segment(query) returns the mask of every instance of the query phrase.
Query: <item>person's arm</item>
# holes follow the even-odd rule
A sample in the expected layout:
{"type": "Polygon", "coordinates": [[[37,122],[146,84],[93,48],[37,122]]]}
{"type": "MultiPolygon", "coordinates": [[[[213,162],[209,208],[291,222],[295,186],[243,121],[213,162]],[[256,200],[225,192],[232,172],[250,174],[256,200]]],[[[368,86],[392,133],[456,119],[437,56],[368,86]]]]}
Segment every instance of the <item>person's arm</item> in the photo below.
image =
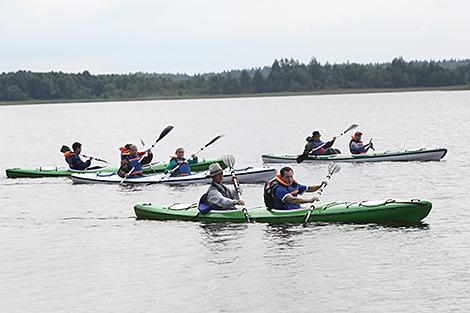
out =
{"type": "Polygon", "coordinates": [[[305,145],[303,154],[307,154],[311,152],[314,148],[314,145],[311,143],[309,142],[305,145]]]}
{"type": "Polygon", "coordinates": [[[322,187],[327,185],[327,182],[326,181],[322,181],[319,185],[315,185],[307,186],[306,190],[304,191],[309,192],[314,192],[318,190],[322,187]]]}
{"type": "Polygon", "coordinates": [[[330,141],[329,141],[326,143],[325,144],[323,147],[325,148],[323,149],[327,149],[331,147],[332,147],[336,139],[336,137],[332,137],[334,138],[330,141]]]}
{"type": "Polygon", "coordinates": [[[130,164],[128,160],[127,159],[123,159],[122,158],[120,167],[118,171],[118,176],[119,176],[123,179],[130,170],[130,164]]]}
{"type": "Polygon", "coordinates": [[[72,160],[73,168],[77,170],[84,170],[91,165],[91,159],[90,159],[85,162],[84,163],[78,155],[75,155],[72,160]]]}
{"type": "Polygon", "coordinates": [[[148,164],[152,161],[153,157],[153,153],[149,150],[147,156],[144,157],[141,162],[142,165],[147,164],[148,164]]]}
{"type": "Polygon", "coordinates": [[[300,196],[295,197],[290,194],[287,194],[283,199],[282,201],[285,202],[296,204],[312,203],[319,200],[319,196],[315,195],[310,198],[308,198],[300,196]]]}
{"type": "Polygon", "coordinates": [[[164,171],[165,174],[169,172],[177,166],[177,161],[175,159],[171,159],[171,160],[167,166],[166,167],[164,171]]]}
{"type": "Polygon", "coordinates": [[[193,154],[191,159],[188,159],[188,164],[190,165],[197,164],[198,162],[198,158],[197,156],[193,154]]]}
{"type": "Polygon", "coordinates": [[[208,202],[215,205],[219,207],[228,208],[235,208],[235,205],[240,204],[240,200],[236,199],[232,199],[224,197],[221,193],[215,190],[210,190],[207,195],[207,202],[208,202]]]}

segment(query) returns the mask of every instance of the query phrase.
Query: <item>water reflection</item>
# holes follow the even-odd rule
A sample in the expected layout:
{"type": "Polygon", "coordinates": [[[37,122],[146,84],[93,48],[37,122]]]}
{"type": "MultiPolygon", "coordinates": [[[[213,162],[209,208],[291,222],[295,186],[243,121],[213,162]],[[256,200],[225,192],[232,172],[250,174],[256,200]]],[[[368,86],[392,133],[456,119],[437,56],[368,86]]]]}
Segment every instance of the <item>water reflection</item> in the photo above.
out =
{"type": "Polygon", "coordinates": [[[199,226],[201,230],[201,245],[208,253],[203,258],[207,263],[222,264],[228,264],[234,262],[241,257],[237,251],[243,248],[240,241],[245,235],[248,224],[220,223],[200,223],[199,226]]]}

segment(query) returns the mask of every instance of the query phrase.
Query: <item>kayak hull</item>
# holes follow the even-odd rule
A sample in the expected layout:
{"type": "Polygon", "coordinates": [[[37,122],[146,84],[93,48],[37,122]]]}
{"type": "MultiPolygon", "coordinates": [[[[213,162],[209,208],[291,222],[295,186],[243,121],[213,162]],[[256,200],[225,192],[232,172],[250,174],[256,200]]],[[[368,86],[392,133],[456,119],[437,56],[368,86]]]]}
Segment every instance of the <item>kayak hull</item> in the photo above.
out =
{"type": "MultiPolygon", "coordinates": [[[[349,163],[371,162],[412,161],[440,161],[447,153],[447,148],[428,149],[422,148],[420,149],[413,149],[390,151],[372,153],[355,155],[346,154],[310,156],[302,162],[304,163],[338,162],[349,163]]],[[[296,163],[296,159],[299,155],[284,155],[266,154],[261,156],[264,163],[296,163]]]]}
{"type": "MultiPolygon", "coordinates": [[[[345,223],[363,224],[366,223],[389,224],[410,224],[417,223],[424,219],[429,213],[432,207],[431,202],[424,200],[411,200],[407,201],[389,200],[383,201],[341,202],[327,203],[317,207],[312,212],[308,222],[345,223]]],[[[246,222],[246,218],[241,210],[215,211],[200,215],[195,205],[190,207],[185,205],[169,206],[146,204],[136,204],[134,208],[137,219],[160,220],[173,220],[190,221],[213,222],[226,222],[241,223],[246,222]]],[[[269,211],[264,207],[248,209],[249,221],[261,223],[303,223],[309,208],[304,208],[297,210],[273,210],[269,211]]]]}
{"type": "MultiPolygon", "coordinates": [[[[177,177],[168,177],[164,174],[145,175],[141,177],[133,177],[127,178],[124,182],[127,184],[155,184],[178,185],[203,184],[207,184],[211,182],[211,178],[208,176],[209,172],[201,172],[195,174],[177,177]]],[[[260,168],[252,168],[248,168],[240,169],[236,169],[235,172],[240,183],[263,183],[271,179],[275,176],[276,170],[275,168],[264,167],[260,168]]],[[[89,173],[87,174],[72,174],[70,177],[74,184],[120,184],[123,179],[114,173],[89,173]]],[[[231,174],[228,172],[224,172],[224,183],[231,183],[231,174]]]]}
{"type": "MultiPolygon", "coordinates": [[[[66,167],[39,167],[35,168],[12,168],[6,169],[6,176],[9,178],[28,178],[51,177],[61,177],[68,176],[79,173],[92,173],[103,172],[112,173],[117,172],[118,168],[116,167],[106,167],[93,170],[86,170],[82,171],[72,170],[66,167]]],[[[191,170],[194,172],[207,171],[210,164],[218,162],[224,170],[227,167],[222,160],[204,160],[191,166],[191,170]]],[[[164,171],[167,164],[160,162],[158,163],[154,163],[149,166],[144,166],[143,170],[145,174],[160,173],[164,171]]]]}

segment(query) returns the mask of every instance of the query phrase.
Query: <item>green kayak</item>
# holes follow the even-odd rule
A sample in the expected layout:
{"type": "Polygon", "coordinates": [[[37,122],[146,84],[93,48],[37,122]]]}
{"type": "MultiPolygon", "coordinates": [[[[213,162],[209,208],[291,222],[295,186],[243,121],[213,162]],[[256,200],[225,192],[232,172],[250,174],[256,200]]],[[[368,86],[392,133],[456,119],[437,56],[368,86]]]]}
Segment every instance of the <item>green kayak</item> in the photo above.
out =
{"type": "MultiPolygon", "coordinates": [[[[428,215],[432,207],[431,202],[424,200],[398,200],[371,201],[353,202],[338,202],[326,203],[314,209],[308,221],[313,222],[356,223],[397,223],[410,224],[419,222],[428,215]]],[[[169,206],[146,204],[138,204],[134,206],[137,219],[163,220],[201,221],[206,222],[246,222],[245,216],[241,210],[213,211],[201,215],[195,205],[180,205],[180,204],[169,206]]],[[[269,211],[264,207],[257,207],[248,210],[248,214],[251,221],[262,223],[303,223],[309,208],[303,208],[296,210],[273,210],[269,211]]]]}
{"type": "MultiPolygon", "coordinates": [[[[79,171],[80,170],[72,170],[66,167],[38,167],[36,168],[12,168],[6,169],[6,174],[8,178],[15,178],[26,177],[30,178],[45,177],[50,177],[69,176],[75,173],[84,173],[107,172],[117,172],[118,168],[116,167],[104,167],[96,169],[79,171]]],[[[208,170],[209,165],[218,162],[224,170],[227,167],[222,160],[218,159],[216,160],[203,160],[196,164],[191,165],[191,170],[194,172],[198,172],[208,170]]],[[[144,173],[148,174],[155,173],[162,173],[167,165],[168,164],[160,162],[158,163],[154,163],[143,168],[144,173]]]]}

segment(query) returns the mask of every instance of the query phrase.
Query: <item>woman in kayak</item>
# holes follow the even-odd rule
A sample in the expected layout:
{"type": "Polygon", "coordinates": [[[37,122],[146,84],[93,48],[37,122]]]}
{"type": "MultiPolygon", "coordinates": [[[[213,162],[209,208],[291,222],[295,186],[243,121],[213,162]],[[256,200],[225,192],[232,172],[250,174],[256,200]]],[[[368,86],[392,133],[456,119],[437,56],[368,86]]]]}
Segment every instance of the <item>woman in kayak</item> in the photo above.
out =
{"type": "Polygon", "coordinates": [[[369,149],[375,150],[374,149],[373,144],[371,139],[368,144],[364,145],[362,141],[362,133],[358,131],[352,136],[352,138],[350,142],[349,147],[351,154],[362,154],[367,153],[369,149]]]}
{"type": "Polygon", "coordinates": [[[311,136],[307,137],[306,140],[308,142],[305,146],[303,154],[326,155],[338,154],[341,153],[339,149],[333,148],[332,147],[335,141],[336,137],[332,137],[334,138],[330,141],[326,143],[320,140],[321,134],[317,131],[313,131],[311,136]]]}
{"type": "Polygon", "coordinates": [[[193,154],[189,160],[185,159],[184,156],[185,150],[181,147],[176,149],[175,156],[171,157],[171,158],[169,163],[165,169],[164,173],[171,173],[171,177],[184,176],[190,175],[191,173],[190,165],[197,164],[198,162],[197,156],[193,154]]]}
{"type": "Polygon", "coordinates": [[[209,175],[212,179],[212,183],[207,191],[201,198],[198,205],[198,208],[201,213],[205,213],[209,212],[214,209],[219,210],[225,210],[234,209],[236,205],[244,205],[245,203],[241,198],[240,200],[236,191],[229,188],[222,184],[223,178],[223,170],[218,163],[214,163],[209,166],[209,175]]]}
{"type": "Polygon", "coordinates": [[[121,163],[120,167],[118,171],[118,175],[122,178],[132,176],[143,176],[143,171],[142,166],[151,162],[153,155],[150,149],[146,151],[142,152],[138,152],[136,146],[132,144],[127,144],[123,147],[119,148],[121,152],[121,163]],[[140,163],[139,161],[142,157],[142,161],[140,163]],[[146,153],[148,156],[143,157],[146,153]],[[131,169],[133,171],[130,173],[131,169]]]}
{"type": "Polygon", "coordinates": [[[308,203],[312,203],[319,200],[319,196],[315,195],[309,198],[300,196],[305,192],[315,192],[328,183],[326,181],[322,181],[319,185],[308,186],[299,184],[294,178],[294,173],[291,167],[283,167],[278,175],[272,180],[265,185],[265,191],[264,195],[265,203],[268,209],[277,209],[286,210],[299,209],[301,204],[308,203]]]}
{"type": "MultiPolygon", "coordinates": [[[[86,162],[83,162],[80,157],[80,152],[81,154],[82,147],[81,143],[77,142],[74,142],[72,146],[73,151],[66,151],[64,154],[65,159],[71,169],[76,170],[84,170],[90,167],[91,166],[91,162],[93,158],[90,157],[86,162]]],[[[69,148],[66,149],[69,150],[69,148]]]]}

